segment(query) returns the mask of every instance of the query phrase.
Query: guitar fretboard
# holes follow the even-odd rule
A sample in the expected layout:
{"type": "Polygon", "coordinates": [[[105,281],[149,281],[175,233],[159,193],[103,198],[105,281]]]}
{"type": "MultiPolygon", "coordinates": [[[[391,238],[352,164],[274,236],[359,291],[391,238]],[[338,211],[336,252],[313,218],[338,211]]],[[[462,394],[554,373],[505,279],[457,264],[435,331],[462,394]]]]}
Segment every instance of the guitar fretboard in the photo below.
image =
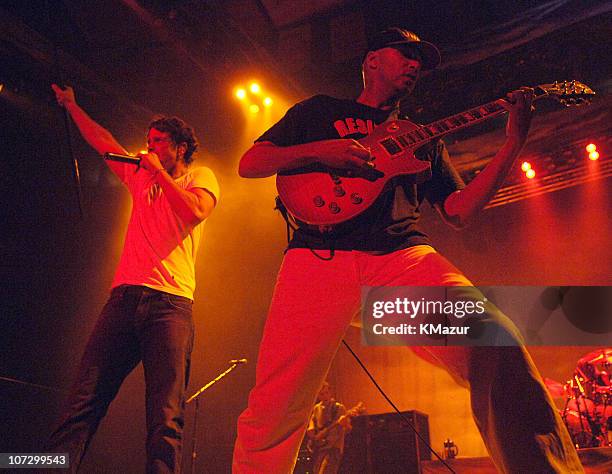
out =
{"type": "Polygon", "coordinates": [[[417,148],[434,139],[454,131],[462,129],[496,116],[500,115],[506,111],[501,105],[494,101],[465,111],[431,123],[406,133],[399,135],[390,136],[379,142],[389,154],[394,155],[400,153],[407,148],[417,148]]]}
{"type": "MultiPolygon", "coordinates": [[[[407,148],[415,149],[434,139],[444,135],[473,125],[487,120],[505,113],[506,109],[496,100],[431,123],[406,133],[390,136],[379,142],[389,154],[394,155],[400,153],[407,148]]],[[[547,94],[536,90],[534,100],[547,94]]]]}

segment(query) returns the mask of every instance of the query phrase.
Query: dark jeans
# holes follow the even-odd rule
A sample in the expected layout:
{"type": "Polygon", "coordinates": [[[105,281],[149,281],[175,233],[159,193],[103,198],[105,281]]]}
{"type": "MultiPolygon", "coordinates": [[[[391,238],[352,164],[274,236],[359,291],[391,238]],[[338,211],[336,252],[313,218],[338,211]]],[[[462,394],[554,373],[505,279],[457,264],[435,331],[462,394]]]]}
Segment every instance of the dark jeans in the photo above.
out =
{"type": "Polygon", "coordinates": [[[147,473],[180,473],[182,437],[184,422],[185,391],[188,381],[194,331],[191,300],[140,286],[123,285],[112,290],[110,297],[104,308],[88,341],[68,403],[60,424],[51,437],[48,448],[48,452],[68,452],[70,456],[70,472],[76,472],[91,439],[126,376],[142,361],[146,381],[147,473]]]}

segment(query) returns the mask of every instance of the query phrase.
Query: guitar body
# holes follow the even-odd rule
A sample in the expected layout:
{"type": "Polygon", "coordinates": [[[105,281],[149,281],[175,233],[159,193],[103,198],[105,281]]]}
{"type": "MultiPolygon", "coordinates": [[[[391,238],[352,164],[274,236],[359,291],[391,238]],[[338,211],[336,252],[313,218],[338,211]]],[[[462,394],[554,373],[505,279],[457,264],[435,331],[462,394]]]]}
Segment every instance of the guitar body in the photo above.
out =
{"type": "MultiPolygon", "coordinates": [[[[396,145],[398,138],[420,127],[406,120],[391,120],[380,125],[369,135],[358,141],[371,151],[371,160],[375,167],[364,176],[354,177],[347,170],[327,169],[318,165],[293,170],[289,172],[277,175],[276,184],[280,199],[295,218],[307,224],[319,226],[331,226],[351,219],[359,215],[371,206],[391,179],[398,176],[404,176],[414,183],[421,183],[431,177],[431,166],[429,162],[419,160],[413,155],[416,148],[402,148],[396,145]]],[[[418,148],[424,145],[420,142],[418,148]]]]}

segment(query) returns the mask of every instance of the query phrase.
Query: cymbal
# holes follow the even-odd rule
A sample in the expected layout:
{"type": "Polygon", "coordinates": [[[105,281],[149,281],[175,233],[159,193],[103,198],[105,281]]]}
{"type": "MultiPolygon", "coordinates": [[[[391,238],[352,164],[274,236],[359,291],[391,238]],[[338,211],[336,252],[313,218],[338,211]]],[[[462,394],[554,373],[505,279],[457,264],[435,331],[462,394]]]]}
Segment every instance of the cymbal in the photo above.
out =
{"type": "Polygon", "coordinates": [[[612,364],[612,348],[602,348],[587,354],[578,360],[578,365],[587,364],[612,364]]]}

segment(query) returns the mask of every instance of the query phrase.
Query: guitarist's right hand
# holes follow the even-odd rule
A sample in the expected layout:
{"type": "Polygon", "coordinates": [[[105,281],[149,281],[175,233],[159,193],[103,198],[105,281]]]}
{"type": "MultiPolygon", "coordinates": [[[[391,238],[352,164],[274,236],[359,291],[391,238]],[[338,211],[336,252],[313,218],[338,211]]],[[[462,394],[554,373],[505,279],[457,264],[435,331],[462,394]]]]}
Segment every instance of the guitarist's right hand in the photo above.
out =
{"type": "Polygon", "coordinates": [[[373,162],[368,161],[371,157],[369,150],[356,141],[351,139],[333,139],[314,142],[310,144],[313,148],[314,159],[324,165],[333,168],[353,171],[372,170],[373,166],[373,162]]]}

